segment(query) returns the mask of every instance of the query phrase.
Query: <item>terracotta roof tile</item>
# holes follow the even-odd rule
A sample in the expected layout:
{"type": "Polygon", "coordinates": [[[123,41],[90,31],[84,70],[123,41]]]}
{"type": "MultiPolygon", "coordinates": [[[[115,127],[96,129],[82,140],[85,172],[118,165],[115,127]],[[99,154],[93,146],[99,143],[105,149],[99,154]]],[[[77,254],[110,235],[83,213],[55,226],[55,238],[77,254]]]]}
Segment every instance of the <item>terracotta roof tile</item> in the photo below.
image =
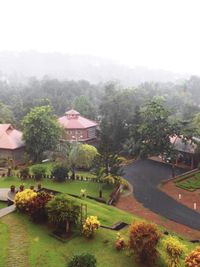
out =
{"type": "Polygon", "coordinates": [[[81,116],[80,116],[78,112],[74,110],[71,110],[65,113],[66,115],[58,119],[59,123],[66,129],[84,129],[97,126],[98,124],[94,121],[87,119],[81,116]],[[74,115],[76,116],[73,116],[74,115]]]}

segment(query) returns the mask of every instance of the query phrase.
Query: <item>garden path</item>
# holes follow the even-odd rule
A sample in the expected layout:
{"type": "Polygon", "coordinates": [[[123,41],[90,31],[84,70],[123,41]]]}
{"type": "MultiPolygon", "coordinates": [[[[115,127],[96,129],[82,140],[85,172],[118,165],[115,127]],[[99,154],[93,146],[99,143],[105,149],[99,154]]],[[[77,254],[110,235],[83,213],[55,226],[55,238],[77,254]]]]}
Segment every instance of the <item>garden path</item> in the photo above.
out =
{"type": "Polygon", "coordinates": [[[27,233],[25,227],[17,217],[12,214],[9,215],[2,218],[1,219],[2,222],[7,225],[9,233],[9,241],[8,254],[6,260],[6,267],[17,267],[15,266],[24,267],[29,267],[29,259],[28,261],[29,256],[28,252],[29,248],[29,242],[27,233]]]}

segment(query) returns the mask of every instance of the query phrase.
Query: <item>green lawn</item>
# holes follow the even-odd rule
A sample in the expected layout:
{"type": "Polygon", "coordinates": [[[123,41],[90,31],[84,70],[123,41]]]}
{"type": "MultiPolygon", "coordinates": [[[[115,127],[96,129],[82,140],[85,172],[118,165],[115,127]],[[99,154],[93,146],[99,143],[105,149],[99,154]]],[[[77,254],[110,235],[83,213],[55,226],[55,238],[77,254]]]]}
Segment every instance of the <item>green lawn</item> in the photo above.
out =
{"type": "Polygon", "coordinates": [[[0,262],[0,266],[6,266],[5,264],[5,260],[7,255],[7,251],[9,239],[9,233],[7,225],[3,224],[0,218],[0,235],[1,245],[0,262]]]}
{"type": "Polygon", "coordinates": [[[177,181],[175,182],[176,186],[177,186],[181,188],[192,192],[193,191],[198,190],[196,189],[200,189],[200,173],[197,173],[192,176],[190,175],[188,178],[188,179],[177,181]]]}
{"type": "Polygon", "coordinates": [[[7,207],[7,203],[2,201],[0,201],[0,209],[7,207]]]}
{"type": "MultiPolygon", "coordinates": [[[[94,239],[88,240],[81,236],[77,236],[73,238],[69,239],[67,243],[63,243],[50,236],[51,230],[45,225],[34,224],[24,215],[22,215],[16,212],[6,216],[11,216],[11,223],[16,220],[20,221],[27,233],[28,241],[28,256],[30,263],[30,267],[34,267],[38,266],[43,267],[65,267],[71,256],[84,252],[88,252],[94,254],[97,259],[97,267],[140,267],[133,261],[133,256],[127,251],[116,251],[114,244],[116,237],[116,231],[99,228],[94,239]]],[[[121,220],[127,222],[131,222],[139,220],[138,218],[130,214],[117,209],[111,206],[107,206],[93,201],[81,201],[88,204],[88,214],[97,215],[102,224],[110,225],[121,220]]],[[[9,236],[9,228],[6,224],[3,218],[0,221],[0,234],[3,239],[1,237],[1,244],[3,249],[0,254],[0,266],[5,266],[5,259],[7,255],[7,248],[9,236]]],[[[186,241],[180,240],[186,245],[188,252],[196,246],[186,241]]],[[[128,241],[128,228],[120,231],[128,241]]],[[[163,267],[167,267],[161,258],[158,266],[163,267]]],[[[164,251],[160,245],[159,250],[162,256],[164,251]]],[[[184,267],[183,261],[181,267],[184,267]]]]}
{"type": "MultiPolygon", "coordinates": [[[[101,184],[96,182],[88,181],[75,181],[69,180],[65,182],[61,183],[55,182],[50,179],[45,179],[41,180],[42,187],[46,187],[47,188],[56,190],[65,193],[80,195],[80,190],[82,189],[86,189],[87,195],[89,195],[95,197],[99,197],[99,191],[101,184]]],[[[0,180],[0,188],[9,188],[12,184],[16,186],[18,188],[20,184],[24,184],[27,189],[31,186],[29,185],[33,185],[36,187],[39,182],[35,182],[34,180],[30,179],[23,181],[17,177],[1,177],[0,180]]],[[[110,195],[113,190],[113,186],[105,184],[102,184],[103,199],[104,197],[106,201],[107,199],[108,201],[110,195]]]]}

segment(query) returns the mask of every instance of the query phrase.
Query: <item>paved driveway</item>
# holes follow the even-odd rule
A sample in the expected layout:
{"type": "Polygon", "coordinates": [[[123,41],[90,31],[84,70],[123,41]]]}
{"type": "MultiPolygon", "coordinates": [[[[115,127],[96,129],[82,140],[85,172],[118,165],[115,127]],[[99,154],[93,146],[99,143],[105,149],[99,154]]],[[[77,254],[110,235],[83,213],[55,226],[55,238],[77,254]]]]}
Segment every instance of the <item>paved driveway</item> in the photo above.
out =
{"type": "MultiPolygon", "coordinates": [[[[163,192],[160,191],[157,187],[162,181],[167,179],[171,177],[172,173],[171,167],[165,164],[149,160],[139,160],[124,168],[124,177],[133,185],[134,189],[134,194],[135,198],[145,206],[154,212],[162,216],[179,223],[188,226],[193,229],[200,230],[200,214],[180,204],[170,197],[163,192]]],[[[185,172],[181,169],[176,169],[176,175],[185,172]]]]}

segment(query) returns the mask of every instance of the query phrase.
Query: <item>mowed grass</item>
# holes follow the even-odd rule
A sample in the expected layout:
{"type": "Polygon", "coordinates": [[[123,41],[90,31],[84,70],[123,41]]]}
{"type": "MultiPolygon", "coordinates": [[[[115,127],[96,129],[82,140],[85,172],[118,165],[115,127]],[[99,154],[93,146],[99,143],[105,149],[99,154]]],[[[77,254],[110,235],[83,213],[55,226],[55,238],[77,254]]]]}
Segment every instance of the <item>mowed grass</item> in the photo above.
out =
{"type": "MultiPolygon", "coordinates": [[[[133,254],[131,254],[128,250],[124,251],[117,251],[114,246],[116,238],[116,231],[100,228],[96,233],[95,238],[87,240],[82,236],[76,236],[71,238],[65,243],[62,242],[50,236],[51,230],[47,225],[33,224],[26,215],[25,215],[16,212],[6,216],[12,216],[12,221],[16,220],[20,220],[23,227],[27,232],[28,242],[28,251],[30,267],[34,267],[38,266],[43,267],[66,267],[68,262],[73,255],[87,252],[95,255],[98,267],[140,267],[134,260],[133,254]]],[[[111,206],[108,206],[91,201],[85,201],[88,205],[88,214],[97,215],[102,224],[110,225],[118,220],[122,220],[126,222],[135,222],[140,219],[128,213],[119,210],[111,206]]],[[[0,234],[3,239],[1,239],[2,249],[0,255],[0,266],[5,266],[5,259],[7,255],[7,251],[6,249],[8,245],[9,235],[9,228],[4,224],[2,224],[0,218],[0,234]]],[[[163,262],[164,254],[162,246],[159,244],[159,251],[162,257],[159,260],[159,264],[156,266],[164,267],[168,266],[163,262]]],[[[191,251],[195,246],[195,245],[181,239],[180,241],[183,242],[187,249],[187,253],[191,251]]],[[[128,227],[120,231],[127,241],[129,232],[128,227]]],[[[183,257],[181,267],[185,266],[183,257]]]]}
{"type": "Polygon", "coordinates": [[[1,201],[0,202],[0,209],[7,207],[7,202],[1,201]]]}
{"type": "Polygon", "coordinates": [[[59,183],[47,178],[43,179],[39,182],[36,182],[36,181],[32,179],[28,179],[24,181],[17,177],[11,177],[1,177],[0,180],[0,188],[9,188],[12,184],[16,186],[16,188],[20,186],[22,184],[24,184],[25,188],[29,188],[33,184],[36,188],[38,183],[41,183],[43,187],[51,189],[65,193],[71,194],[80,195],[80,190],[82,189],[86,189],[86,194],[91,196],[94,197],[99,197],[99,191],[102,187],[103,197],[106,201],[108,200],[110,195],[113,190],[114,189],[112,185],[102,184],[96,182],[90,181],[79,181],[67,180],[66,182],[60,183],[59,183]]]}
{"type": "Polygon", "coordinates": [[[3,224],[0,218],[0,235],[1,245],[0,262],[0,266],[6,266],[6,263],[7,251],[9,243],[9,230],[7,226],[8,225],[3,224]]]}
{"type": "Polygon", "coordinates": [[[192,176],[190,175],[187,179],[183,179],[185,180],[175,182],[176,186],[181,188],[192,192],[198,189],[200,189],[200,173],[197,173],[192,176]]]}

